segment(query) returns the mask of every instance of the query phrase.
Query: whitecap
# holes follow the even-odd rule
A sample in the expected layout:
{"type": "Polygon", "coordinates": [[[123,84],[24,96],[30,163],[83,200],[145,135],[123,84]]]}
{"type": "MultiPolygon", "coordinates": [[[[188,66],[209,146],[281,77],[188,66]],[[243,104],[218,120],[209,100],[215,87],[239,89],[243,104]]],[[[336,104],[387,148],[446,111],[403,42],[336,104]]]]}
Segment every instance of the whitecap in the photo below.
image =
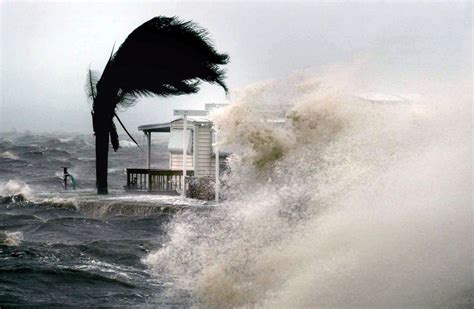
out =
{"type": "Polygon", "coordinates": [[[10,180],[6,183],[2,184],[0,184],[0,196],[10,196],[22,194],[25,198],[31,196],[32,192],[31,188],[24,182],[19,180],[10,180]]]}
{"type": "Polygon", "coordinates": [[[128,148],[137,147],[137,145],[133,142],[125,140],[120,140],[119,143],[120,147],[124,148],[128,148]]]}
{"type": "Polygon", "coordinates": [[[14,160],[18,160],[19,158],[18,156],[11,152],[7,151],[4,152],[0,154],[0,158],[14,160]]]}
{"type": "Polygon", "coordinates": [[[74,139],[74,137],[71,137],[67,138],[59,138],[59,140],[61,143],[65,143],[70,142],[74,139]]]}
{"type": "Polygon", "coordinates": [[[0,245],[13,246],[19,246],[23,240],[24,240],[23,233],[18,231],[16,232],[0,231],[0,245]]]}

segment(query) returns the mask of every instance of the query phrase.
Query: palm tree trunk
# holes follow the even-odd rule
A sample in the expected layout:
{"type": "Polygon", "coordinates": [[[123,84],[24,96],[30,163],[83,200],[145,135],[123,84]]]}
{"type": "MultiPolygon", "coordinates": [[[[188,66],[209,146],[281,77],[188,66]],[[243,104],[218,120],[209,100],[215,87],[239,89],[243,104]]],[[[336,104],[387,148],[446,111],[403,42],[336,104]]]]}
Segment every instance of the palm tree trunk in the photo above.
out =
{"type": "Polygon", "coordinates": [[[97,184],[96,182],[97,190],[97,194],[108,194],[108,185],[107,181],[108,163],[109,139],[109,132],[103,130],[99,130],[96,134],[96,176],[97,184]]]}
{"type": "Polygon", "coordinates": [[[92,114],[94,131],[95,133],[96,167],[96,180],[97,194],[108,194],[108,185],[107,181],[108,165],[109,138],[111,117],[99,103],[94,109],[92,114]]]}

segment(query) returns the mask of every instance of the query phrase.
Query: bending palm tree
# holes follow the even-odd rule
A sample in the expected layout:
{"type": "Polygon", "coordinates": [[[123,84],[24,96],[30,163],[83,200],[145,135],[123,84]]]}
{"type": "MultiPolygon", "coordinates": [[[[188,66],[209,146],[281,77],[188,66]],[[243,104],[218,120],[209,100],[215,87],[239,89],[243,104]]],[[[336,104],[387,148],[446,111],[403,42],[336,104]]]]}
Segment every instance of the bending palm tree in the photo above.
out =
{"type": "Polygon", "coordinates": [[[217,52],[209,41],[207,32],[192,22],[183,22],[174,17],[170,18],[159,16],[146,22],[131,33],[116,53],[112,53],[99,80],[95,79],[93,73],[89,71],[88,85],[89,95],[93,101],[92,119],[96,140],[96,168],[97,190],[98,194],[107,194],[107,177],[109,138],[115,151],[119,148],[118,138],[113,118],[116,117],[115,110],[117,106],[131,106],[139,96],[159,95],[164,96],[188,94],[198,92],[201,80],[222,86],[227,93],[227,88],[224,82],[224,72],[219,66],[228,63],[228,56],[217,52]]]}

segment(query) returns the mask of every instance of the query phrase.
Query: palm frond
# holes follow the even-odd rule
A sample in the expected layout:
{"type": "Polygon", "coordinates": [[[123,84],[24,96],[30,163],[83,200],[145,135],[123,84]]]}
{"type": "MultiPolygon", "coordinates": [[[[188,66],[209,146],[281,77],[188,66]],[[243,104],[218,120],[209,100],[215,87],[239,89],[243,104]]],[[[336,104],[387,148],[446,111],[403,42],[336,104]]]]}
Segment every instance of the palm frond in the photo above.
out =
{"type": "Polygon", "coordinates": [[[119,140],[117,130],[114,122],[112,118],[110,130],[110,137],[111,143],[115,152],[118,150],[119,146],[119,140]]]}
{"type": "Polygon", "coordinates": [[[130,107],[136,104],[138,97],[138,95],[131,93],[124,92],[122,89],[119,89],[119,90],[116,97],[117,101],[116,104],[121,107],[126,108],[130,107]]]}
{"type": "Polygon", "coordinates": [[[110,62],[107,79],[113,80],[114,84],[124,92],[133,94],[137,96],[144,95],[155,95],[164,96],[196,93],[199,89],[199,82],[202,81],[219,84],[227,93],[227,88],[224,82],[225,72],[218,67],[227,63],[229,59],[227,55],[218,53],[213,46],[209,38],[208,32],[192,22],[183,22],[175,17],[155,17],[134,30],[127,38],[114,55],[110,62]]]}
{"type": "Polygon", "coordinates": [[[124,124],[123,124],[121,120],[115,112],[114,115],[116,119],[117,119],[124,130],[129,137],[136,145],[143,153],[143,150],[133,137],[126,128],[124,124]]]}
{"type": "Polygon", "coordinates": [[[229,58],[226,54],[218,53],[214,47],[207,31],[191,21],[184,22],[175,17],[166,17],[160,16],[147,21],[133,31],[115,53],[112,51],[102,75],[95,88],[89,86],[91,95],[100,96],[102,101],[106,101],[109,108],[113,110],[117,106],[128,107],[135,104],[137,97],[154,95],[165,96],[189,94],[197,92],[201,81],[218,84],[227,92],[227,87],[224,81],[226,73],[219,67],[228,63],[229,58]]]}
{"type": "Polygon", "coordinates": [[[98,80],[99,80],[98,75],[98,74],[90,69],[89,68],[85,86],[87,97],[93,102],[97,95],[97,88],[96,88],[98,80]]]}

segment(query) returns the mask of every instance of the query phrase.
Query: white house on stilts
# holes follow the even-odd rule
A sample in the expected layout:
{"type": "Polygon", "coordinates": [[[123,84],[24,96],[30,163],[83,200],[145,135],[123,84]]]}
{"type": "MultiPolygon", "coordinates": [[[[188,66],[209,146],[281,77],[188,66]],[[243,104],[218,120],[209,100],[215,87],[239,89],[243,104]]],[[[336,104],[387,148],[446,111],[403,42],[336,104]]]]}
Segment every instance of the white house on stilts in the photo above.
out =
{"type": "Polygon", "coordinates": [[[190,179],[205,179],[213,182],[213,192],[217,201],[219,197],[219,173],[225,162],[226,154],[219,153],[217,140],[218,132],[213,123],[207,116],[210,110],[224,106],[223,104],[206,104],[206,110],[175,110],[174,115],[179,117],[168,123],[144,125],[137,128],[145,133],[147,144],[146,154],[147,158],[145,168],[127,168],[127,190],[135,190],[157,192],[173,194],[179,193],[185,196],[188,189],[190,179]],[[169,161],[169,169],[151,169],[151,147],[152,133],[169,133],[168,147],[169,161]]]}

